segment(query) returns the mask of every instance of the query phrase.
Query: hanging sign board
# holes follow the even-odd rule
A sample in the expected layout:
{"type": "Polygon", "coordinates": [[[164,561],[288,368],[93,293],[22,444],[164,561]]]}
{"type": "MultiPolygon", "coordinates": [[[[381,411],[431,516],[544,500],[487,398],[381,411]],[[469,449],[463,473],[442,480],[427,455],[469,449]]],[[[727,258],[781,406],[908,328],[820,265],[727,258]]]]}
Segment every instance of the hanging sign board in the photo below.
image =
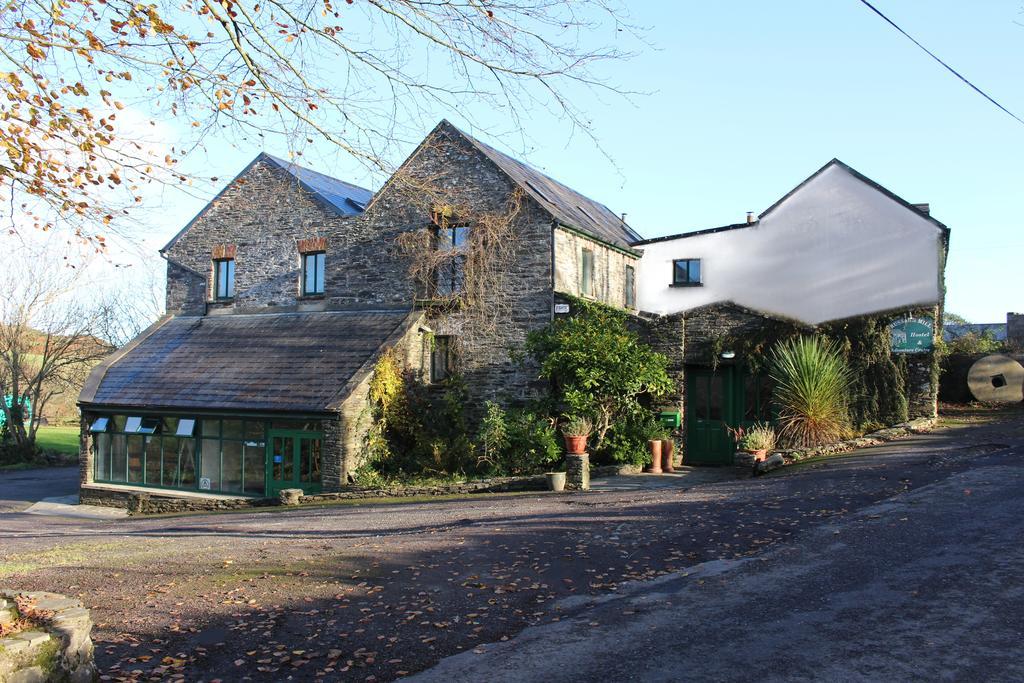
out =
{"type": "Polygon", "coordinates": [[[891,349],[893,353],[919,353],[931,351],[934,345],[934,321],[928,317],[914,317],[895,321],[890,324],[891,338],[891,349]]]}

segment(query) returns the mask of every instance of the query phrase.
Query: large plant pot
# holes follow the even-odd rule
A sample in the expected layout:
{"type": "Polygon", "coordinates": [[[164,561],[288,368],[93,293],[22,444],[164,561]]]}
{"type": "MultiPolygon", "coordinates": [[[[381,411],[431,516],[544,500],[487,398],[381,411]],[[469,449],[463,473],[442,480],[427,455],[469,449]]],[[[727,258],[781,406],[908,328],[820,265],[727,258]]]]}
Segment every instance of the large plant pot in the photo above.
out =
{"type": "Polygon", "coordinates": [[[648,441],[651,458],[651,464],[649,470],[649,472],[656,474],[662,473],[662,469],[661,465],[662,459],[662,441],[657,439],[648,441]]]}
{"type": "Polygon", "coordinates": [[[586,448],[587,436],[572,436],[563,434],[567,453],[572,454],[582,454],[586,452],[586,448]]]}
{"type": "Polygon", "coordinates": [[[550,491],[560,492],[565,490],[566,480],[566,472],[550,472],[546,474],[548,482],[548,487],[550,491]]]}
{"type": "Polygon", "coordinates": [[[768,451],[764,449],[745,449],[745,452],[750,453],[753,457],[755,462],[759,462],[765,460],[767,455],[768,451]]]}
{"type": "Polygon", "coordinates": [[[663,470],[668,473],[674,473],[675,471],[673,460],[674,458],[674,440],[670,439],[664,439],[662,442],[663,470]]]}

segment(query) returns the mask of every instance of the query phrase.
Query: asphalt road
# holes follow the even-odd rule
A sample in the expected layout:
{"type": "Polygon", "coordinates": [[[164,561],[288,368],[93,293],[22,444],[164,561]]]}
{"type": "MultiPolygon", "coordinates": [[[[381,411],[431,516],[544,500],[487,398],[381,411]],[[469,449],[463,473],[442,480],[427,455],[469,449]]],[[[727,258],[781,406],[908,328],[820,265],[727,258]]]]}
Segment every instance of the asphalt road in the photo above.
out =
{"type": "Polygon", "coordinates": [[[488,644],[446,659],[413,679],[420,681],[557,682],[607,680],[678,681],[881,681],[885,680],[1024,681],[1024,452],[1019,448],[975,458],[967,470],[825,524],[762,556],[711,562],[621,589],[616,595],[584,601],[565,599],[561,608],[573,617],[531,628],[506,641],[488,644]]]}
{"type": "Polygon", "coordinates": [[[46,498],[67,496],[77,493],[79,481],[79,469],[75,467],[63,467],[13,471],[0,471],[0,514],[22,511],[36,502],[46,498]]]}
{"type": "Polygon", "coordinates": [[[801,680],[1020,680],[1024,561],[1022,555],[1024,411],[990,425],[968,424],[822,462],[787,468],[758,479],[739,479],[590,493],[479,497],[397,505],[366,505],[175,517],[88,520],[10,513],[0,515],[0,583],[16,589],[47,590],[80,596],[93,612],[98,665],[112,681],[139,681],[181,676],[190,681],[388,681],[420,671],[425,680],[801,680]]]}

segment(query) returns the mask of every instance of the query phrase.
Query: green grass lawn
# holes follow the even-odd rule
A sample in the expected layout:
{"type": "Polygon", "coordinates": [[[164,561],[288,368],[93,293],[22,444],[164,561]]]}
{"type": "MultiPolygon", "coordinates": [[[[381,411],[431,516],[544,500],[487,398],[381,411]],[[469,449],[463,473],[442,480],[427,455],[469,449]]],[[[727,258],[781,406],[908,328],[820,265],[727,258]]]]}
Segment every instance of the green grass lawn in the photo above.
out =
{"type": "Polygon", "coordinates": [[[77,426],[40,426],[37,433],[37,445],[44,450],[54,451],[69,454],[77,454],[79,450],[79,430],[77,426]]]}

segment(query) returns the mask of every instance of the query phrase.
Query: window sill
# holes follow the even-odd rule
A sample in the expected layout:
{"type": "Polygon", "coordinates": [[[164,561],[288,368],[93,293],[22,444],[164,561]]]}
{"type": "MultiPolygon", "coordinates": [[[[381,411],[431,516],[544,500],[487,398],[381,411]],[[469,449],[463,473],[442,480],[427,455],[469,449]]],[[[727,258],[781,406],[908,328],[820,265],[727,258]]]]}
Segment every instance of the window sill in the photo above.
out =
{"type": "Polygon", "coordinates": [[[668,286],[675,288],[702,287],[704,283],[672,283],[668,286]]]}
{"type": "Polygon", "coordinates": [[[318,293],[316,294],[302,294],[298,297],[298,301],[313,301],[322,300],[326,299],[326,293],[318,293]]]}

